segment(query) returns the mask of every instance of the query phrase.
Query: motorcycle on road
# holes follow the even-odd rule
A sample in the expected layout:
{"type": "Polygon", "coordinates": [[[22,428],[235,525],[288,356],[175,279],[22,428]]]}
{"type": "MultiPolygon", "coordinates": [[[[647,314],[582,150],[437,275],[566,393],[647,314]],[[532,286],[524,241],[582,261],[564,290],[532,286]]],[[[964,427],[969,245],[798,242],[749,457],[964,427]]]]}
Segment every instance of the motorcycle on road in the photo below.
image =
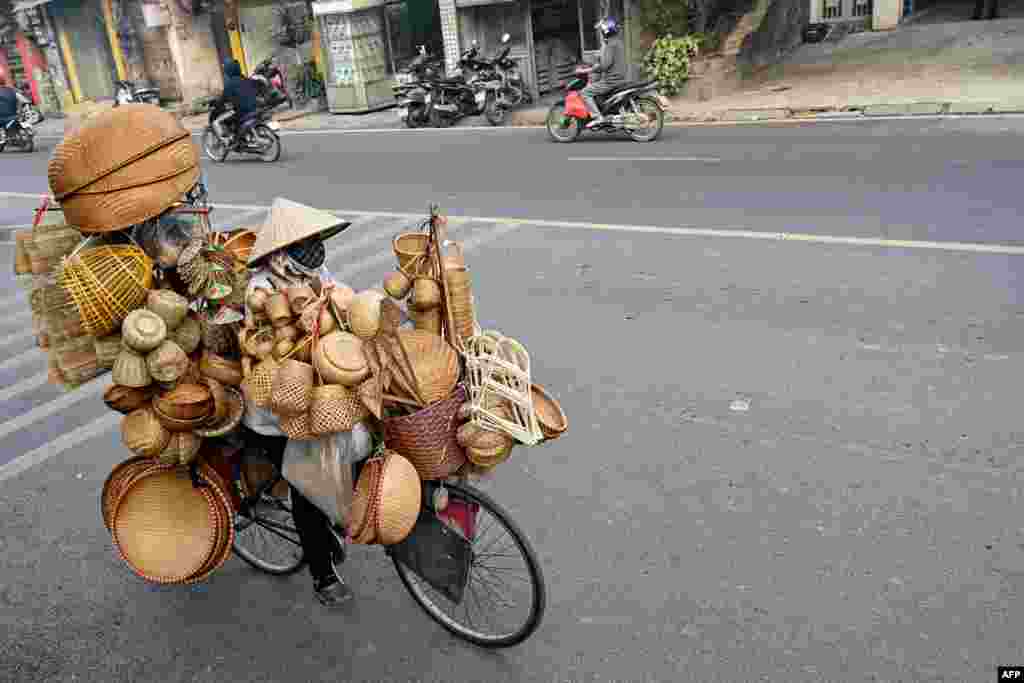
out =
{"type": "Polygon", "coordinates": [[[226,132],[223,138],[218,134],[213,124],[223,111],[223,107],[211,107],[207,125],[202,136],[202,143],[204,151],[211,160],[217,162],[225,162],[230,152],[259,156],[263,161],[270,163],[276,162],[280,158],[282,147],[278,132],[281,126],[278,122],[271,120],[272,108],[268,107],[261,109],[257,116],[239,129],[237,122],[231,121],[223,125],[226,132]]]}
{"type": "Polygon", "coordinates": [[[398,72],[398,84],[392,87],[397,102],[399,119],[409,128],[417,128],[427,126],[429,122],[428,111],[431,89],[430,82],[444,69],[438,58],[431,58],[428,54],[425,46],[421,45],[419,49],[419,55],[404,69],[398,72]]]}
{"type": "MultiPolygon", "coordinates": [[[[608,94],[597,97],[597,105],[605,118],[603,124],[592,129],[597,132],[610,133],[624,132],[636,142],[652,142],[659,137],[664,127],[665,111],[668,107],[668,101],[656,91],[659,85],[656,80],[625,83],[608,94]]],[[[591,67],[580,66],[576,68],[575,77],[565,85],[566,97],[553,105],[549,111],[546,122],[547,131],[553,140],[560,143],[570,143],[576,141],[587,124],[592,120],[580,93],[589,81],[591,67]]]]}
{"type": "Polygon", "coordinates": [[[149,84],[142,84],[124,80],[116,80],[115,85],[116,91],[114,105],[115,107],[123,104],[136,103],[140,103],[151,104],[156,106],[160,105],[159,89],[149,84]]]}
{"type": "Polygon", "coordinates": [[[7,146],[11,146],[29,154],[34,151],[34,137],[35,133],[32,124],[24,122],[19,118],[15,118],[10,121],[0,129],[0,152],[4,151],[7,146]]]}
{"type": "Polygon", "coordinates": [[[489,63],[491,69],[488,77],[484,82],[485,94],[483,109],[484,116],[493,127],[503,125],[508,111],[529,100],[517,63],[508,57],[512,47],[508,44],[511,36],[505,32],[500,41],[505,46],[489,63]]]}
{"type": "Polygon", "coordinates": [[[258,96],[267,108],[276,108],[287,101],[289,109],[294,109],[294,103],[286,88],[284,73],[273,57],[268,57],[257,65],[251,78],[257,85],[258,96]]]}

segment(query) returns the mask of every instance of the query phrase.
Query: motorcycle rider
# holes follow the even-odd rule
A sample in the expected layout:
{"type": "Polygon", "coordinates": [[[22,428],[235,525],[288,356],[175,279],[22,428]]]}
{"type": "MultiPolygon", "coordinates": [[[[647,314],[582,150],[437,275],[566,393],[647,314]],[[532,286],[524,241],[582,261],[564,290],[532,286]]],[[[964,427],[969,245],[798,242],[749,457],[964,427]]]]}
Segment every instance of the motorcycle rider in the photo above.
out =
{"type": "Polygon", "coordinates": [[[6,126],[13,120],[17,120],[19,105],[19,94],[17,90],[10,86],[6,76],[0,73],[0,141],[6,140],[6,126]]]}
{"type": "Polygon", "coordinates": [[[615,19],[609,15],[594,25],[601,38],[602,46],[599,61],[591,66],[591,75],[589,84],[581,91],[581,96],[593,118],[586,128],[593,128],[602,124],[604,120],[596,101],[597,96],[608,94],[625,83],[627,66],[624,43],[619,35],[619,26],[615,19]]]}
{"type": "Polygon", "coordinates": [[[223,93],[216,105],[217,109],[223,108],[228,104],[233,105],[233,111],[226,111],[215,118],[213,125],[216,134],[222,139],[226,138],[224,126],[230,122],[236,129],[240,129],[243,124],[257,116],[259,108],[258,92],[256,84],[250,79],[243,77],[241,67],[238,61],[234,59],[225,60],[224,69],[225,81],[223,93]]]}

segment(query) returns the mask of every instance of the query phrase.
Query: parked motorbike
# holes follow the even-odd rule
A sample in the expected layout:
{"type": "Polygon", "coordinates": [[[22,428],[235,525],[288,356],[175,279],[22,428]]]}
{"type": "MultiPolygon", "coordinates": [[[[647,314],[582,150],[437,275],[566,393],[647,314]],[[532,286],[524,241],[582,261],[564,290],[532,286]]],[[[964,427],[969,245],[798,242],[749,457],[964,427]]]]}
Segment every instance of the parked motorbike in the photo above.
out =
{"type": "Polygon", "coordinates": [[[443,68],[439,60],[429,56],[425,46],[421,45],[419,49],[419,55],[404,69],[398,73],[398,84],[392,87],[398,106],[398,116],[408,128],[416,128],[429,125],[428,108],[431,90],[430,82],[442,72],[443,68]]]}
{"type": "Polygon", "coordinates": [[[8,122],[0,131],[0,152],[4,151],[8,145],[19,149],[24,152],[29,153],[34,151],[34,131],[32,123],[24,123],[20,119],[16,118],[8,122]]]}
{"type": "Polygon", "coordinates": [[[222,106],[213,106],[210,111],[207,126],[204,130],[202,137],[203,148],[207,156],[214,162],[224,162],[230,152],[234,152],[259,156],[264,161],[270,163],[277,161],[280,157],[282,149],[279,135],[280,123],[271,120],[272,108],[266,107],[260,110],[257,116],[239,128],[237,121],[232,120],[223,125],[226,134],[221,138],[214,126],[214,122],[226,109],[222,106]]]}
{"type": "MultiPolygon", "coordinates": [[[[657,139],[663,130],[665,111],[668,107],[668,101],[657,92],[658,84],[657,79],[624,84],[613,91],[596,99],[596,103],[605,119],[603,124],[593,129],[605,133],[625,132],[636,142],[651,142],[657,139]]],[[[588,84],[592,67],[582,66],[576,68],[575,78],[564,84],[567,96],[553,105],[549,111],[546,122],[547,131],[553,140],[560,143],[569,143],[575,141],[592,118],[579,92],[588,84]]]]}
{"type": "Polygon", "coordinates": [[[285,84],[285,78],[282,69],[274,61],[273,57],[269,57],[257,65],[253,72],[251,79],[257,83],[258,95],[267,107],[273,108],[287,102],[290,109],[294,109],[294,104],[285,84]]]}
{"type": "Polygon", "coordinates": [[[32,126],[36,126],[44,120],[44,116],[32,100],[30,87],[27,83],[22,83],[18,88],[17,93],[19,102],[18,119],[25,125],[32,126]]]}
{"type": "Polygon", "coordinates": [[[486,63],[489,68],[483,84],[485,91],[483,106],[483,113],[490,124],[496,126],[502,125],[508,111],[520,105],[530,98],[527,94],[516,62],[509,58],[511,47],[509,34],[505,32],[500,41],[505,46],[493,59],[486,63]]]}
{"type": "Polygon", "coordinates": [[[115,97],[114,106],[131,103],[144,103],[159,106],[160,102],[159,89],[147,83],[135,83],[131,81],[121,80],[115,81],[115,97]]]}

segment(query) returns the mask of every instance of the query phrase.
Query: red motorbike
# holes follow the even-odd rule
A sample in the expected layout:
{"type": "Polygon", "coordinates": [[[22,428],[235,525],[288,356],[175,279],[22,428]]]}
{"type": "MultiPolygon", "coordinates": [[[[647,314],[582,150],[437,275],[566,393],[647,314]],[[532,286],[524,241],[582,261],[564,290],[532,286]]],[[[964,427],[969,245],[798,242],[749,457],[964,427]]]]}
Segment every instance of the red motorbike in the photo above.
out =
{"type": "MultiPolygon", "coordinates": [[[[589,130],[607,133],[624,132],[636,142],[651,142],[659,137],[664,126],[665,111],[668,107],[668,101],[657,92],[658,80],[647,80],[625,83],[611,92],[595,98],[605,122],[589,130]]],[[[562,84],[566,92],[566,97],[552,106],[546,120],[547,131],[553,140],[560,143],[574,142],[592,119],[580,93],[589,82],[592,67],[581,66],[576,69],[574,78],[562,84]]]]}

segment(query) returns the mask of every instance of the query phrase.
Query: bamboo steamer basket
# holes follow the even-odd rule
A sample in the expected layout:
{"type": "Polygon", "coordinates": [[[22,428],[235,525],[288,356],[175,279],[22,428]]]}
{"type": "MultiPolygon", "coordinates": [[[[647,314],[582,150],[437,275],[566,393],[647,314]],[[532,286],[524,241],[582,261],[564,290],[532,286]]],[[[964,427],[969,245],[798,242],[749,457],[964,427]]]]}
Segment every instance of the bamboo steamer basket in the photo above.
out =
{"type": "Polygon", "coordinates": [[[170,332],[168,337],[177,344],[187,354],[192,354],[199,346],[202,337],[200,323],[194,317],[186,317],[177,328],[170,332]]]}
{"type": "Polygon", "coordinates": [[[364,467],[357,483],[352,505],[352,526],[356,543],[391,545],[401,542],[407,537],[414,527],[422,505],[422,486],[416,469],[409,461],[394,451],[385,451],[382,457],[371,460],[364,467]]]}
{"type": "Polygon", "coordinates": [[[149,457],[154,457],[160,454],[166,446],[170,438],[170,433],[159,421],[155,412],[151,407],[144,407],[130,413],[123,418],[121,426],[122,442],[129,450],[138,455],[149,457]]]}
{"type": "Polygon", "coordinates": [[[147,405],[151,399],[151,390],[127,387],[114,384],[105,391],[103,399],[108,408],[124,414],[130,413],[147,405]]]}
{"type": "Polygon", "coordinates": [[[122,348],[122,340],[121,336],[116,334],[100,338],[94,340],[94,346],[98,361],[101,367],[108,369],[112,369],[122,348]]]}
{"type": "Polygon", "coordinates": [[[330,384],[314,387],[312,391],[310,412],[311,428],[312,433],[318,436],[334,433],[351,431],[357,424],[369,415],[369,411],[360,399],[356,392],[342,385],[330,384]]]}
{"type": "Polygon", "coordinates": [[[477,323],[475,309],[475,303],[472,291],[471,278],[468,270],[464,268],[446,271],[445,280],[447,287],[450,308],[456,334],[462,341],[474,336],[477,323]]]}
{"type": "Polygon", "coordinates": [[[166,340],[147,355],[146,360],[149,371],[154,380],[161,382],[174,382],[181,378],[187,370],[190,362],[187,355],[174,341],[166,340]]]}
{"type": "Polygon", "coordinates": [[[353,334],[342,332],[334,332],[320,339],[313,353],[313,360],[317,371],[326,383],[355,387],[370,375],[370,368],[364,353],[362,340],[353,334]]]}
{"type": "Polygon", "coordinates": [[[228,359],[211,352],[204,351],[200,363],[200,371],[203,376],[210,377],[224,384],[231,386],[237,386],[241,384],[242,378],[241,362],[228,359]]]}
{"type": "Polygon", "coordinates": [[[152,465],[152,459],[144,456],[133,456],[114,467],[106,479],[102,488],[101,497],[101,515],[105,526],[110,532],[115,503],[126,483],[137,473],[148,468],[152,465]]]}
{"type": "Polygon", "coordinates": [[[22,230],[15,233],[15,250],[14,271],[16,275],[32,274],[32,263],[29,251],[28,244],[32,242],[33,238],[31,230],[22,230]]]}
{"type": "Polygon", "coordinates": [[[153,263],[139,247],[120,245],[116,246],[104,245],[85,249],[69,257],[63,262],[60,274],[60,284],[70,294],[88,332],[94,336],[104,336],[116,330],[130,312],[142,306],[153,283],[153,263]]]}
{"type": "Polygon", "coordinates": [[[87,121],[82,127],[66,136],[54,151],[48,166],[49,183],[54,196],[60,204],[67,221],[86,233],[102,233],[121,230],[158,216],[178,202],[200,179],[199,154],[190,134],[172,114],[146,104],[127,104],[98,114],[87,121]]]}
{"type": "Polygon", "coordinates": [[[115,362],[112,372],[112,377],[115,384],[133,388],[141,388],[150,385],[153,380],[148,368],[145,357],[129,348],[122,348],[115,362]]]}
{"type": "Polygon", "coordinates": [[[167,338],[167,326],[165,321],[155,313],[146,309],[138,309],[131,312],[126,316],[122,325],[122,338],[128,347],[140,353],[147,353],[159,347],[167,338]]]}
{"type": "Polygon", "coordinates": [[[313,389],[314,369],[312,365],[292,359],[286,359],[280,365],[274,377],[271,393],[271,408],[274,413],[284,416],[295,416],[309,412],[313,389]]]}
{"type": "Polygon", "coordinates": [[[188,465],[198,456],[202,443],[202,438],[191,432],[178,432],[172,433],[167,446],[157,458],[162,464],[175,465],[188,465]]]}
{"type": "Polygon", "coordinates": [[[114,542],[122,558],[137,575],[152,582],[167,584],[181,583],[200,573],[208,564],[218,545],[219,528],[215,494],[205,488],[194,488],[188,474],[178,467],[156,465],[135,477],[121,494],[115,508],[112,523],[114,542]]]}
{"type": "Polygon", "coordinates": [[[177,420],[207,420],[215,411],[215,402],[211,391],[206,385],[190,384],[179,384],[175,389],[162,396],[158,396],[153,399],[153,405],[158,413],[177,420]]]}
{"type": "Polygon", "coordinates": [[[561,407],[560,403],[546,392],[543,387],[537,384],[531,384],[531,399],[538,423],[545,440],[554,440],[566,432],[568,427],[567,417],[561,407]]]}
{"type": "Polygon", "coordinates": [[[450,396],[459,379],[460,366],[458,352],[440,336],[420,330],[410,330],[404,329],[397,332],[398,339],[409,361],[419,388],[420,396],[427,405],[443,400],[450,396]]]}
{"type": "Polygon", "coordinates": [[[355,295],[348,308],[348,323],[350,328],[355,335],[363,339],[369,339],[375,337],[380,328],[381,319],[380,306],[386,296],[375,290],[365,290],[355,295]]]}
{"type": "Polygon", "coordinates": [[[166,329],[170,332],[178,328],[186,318],[189,308],[189,303],[187,299],[174,291],[166,289],[160,290],[151,290],[148,295],[146,305],[148,310],[160,317],[166,325],[166,329]]]}
{"type": "Polygon", "coordinates": [[[255,366],[252,372],[241,384],[242,391],[246,399],[254,405],[261,408],[265,408],[269,406],[271,400],[274,377],[279,364],[274,358],[268,357],[255,366]]]}

